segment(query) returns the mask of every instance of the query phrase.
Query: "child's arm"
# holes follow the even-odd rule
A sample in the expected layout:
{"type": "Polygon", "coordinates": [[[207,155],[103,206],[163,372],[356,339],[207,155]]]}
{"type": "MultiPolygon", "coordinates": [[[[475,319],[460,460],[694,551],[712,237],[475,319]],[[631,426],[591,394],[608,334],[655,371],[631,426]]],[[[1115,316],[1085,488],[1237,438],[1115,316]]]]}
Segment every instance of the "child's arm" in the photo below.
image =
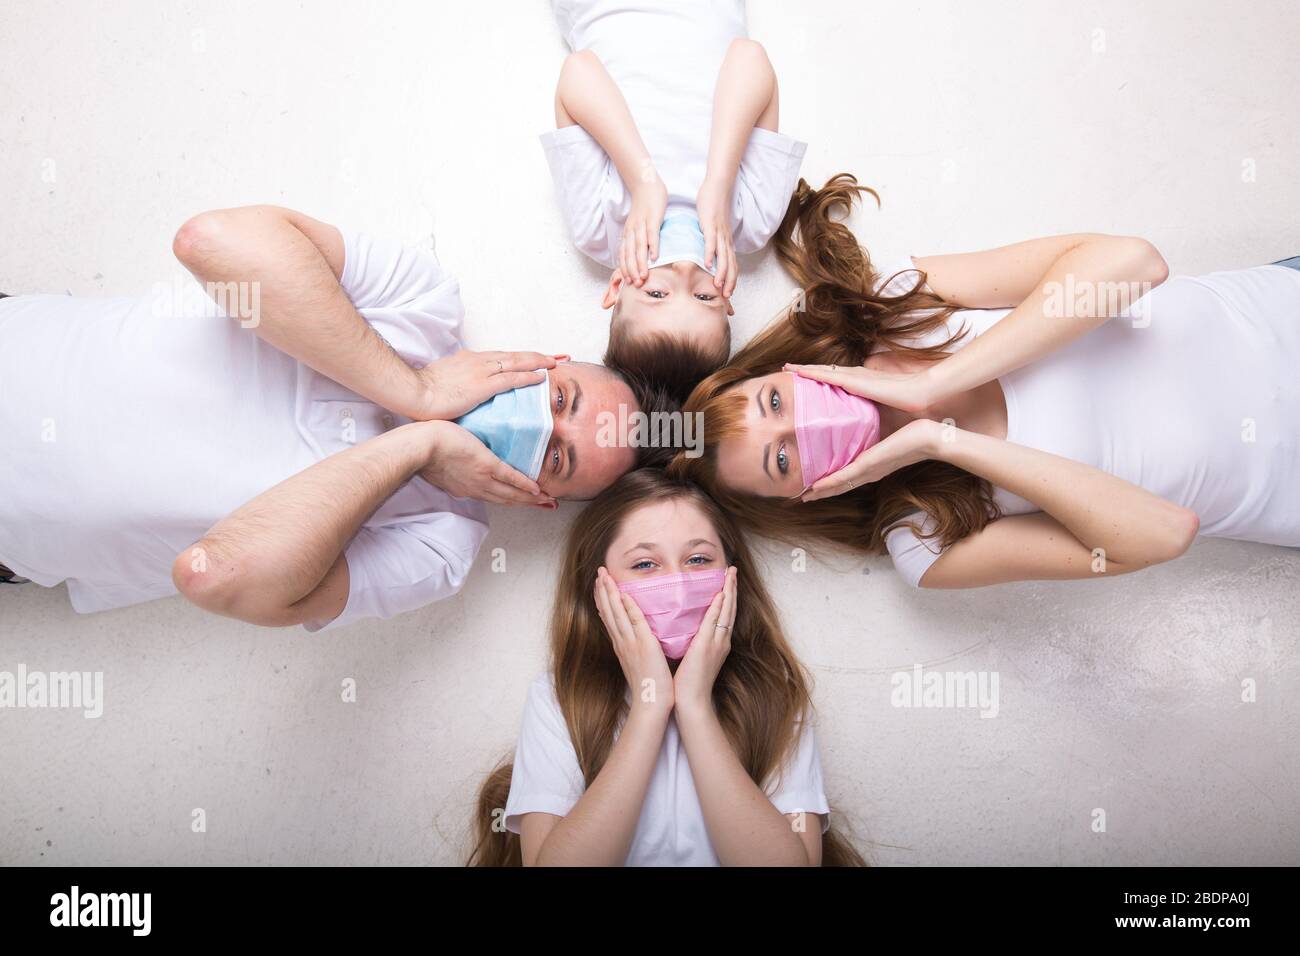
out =
{"type": "Polygon", "coordinates": [[[561,71],[556,92],[556,122],[558,127],[578,125],[591,135],[610,158],[632,197],[632,209],[626,222],[620,254],[620,269],[635,285],[641,286],[648,275],[649,262],[657,258],[659,232],[667,202],[667,191],[642,140],[623,95],[594,52],[583,50],[568,55],[561,71]]]}
{"type": "Polygon", "coordinates": [[[733,40],[725,57],[716,82],[711,132],[705,180],[697,198],[697,207],[706,243],[706,262],[712,263],[715,251],[719,259],[714,284],[729,297],[734,290],[737,274],[728,210],[740,162],[753,129],[758,127],[775,131],[778,125],[778,91],[775,73],[762,45],[752,40],[739,38],[733,40]]]}

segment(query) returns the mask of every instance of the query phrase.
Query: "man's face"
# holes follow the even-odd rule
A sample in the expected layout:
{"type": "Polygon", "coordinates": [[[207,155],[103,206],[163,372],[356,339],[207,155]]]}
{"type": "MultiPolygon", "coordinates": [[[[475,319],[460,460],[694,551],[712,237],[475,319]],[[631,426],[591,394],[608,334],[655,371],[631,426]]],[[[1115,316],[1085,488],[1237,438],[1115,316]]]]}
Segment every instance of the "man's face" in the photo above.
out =
{"type": "MultiPolygon", "coordinates": [[[[636,453],[632,447],[604,447],[596,441],[603,420],[602,411],[611,414],[616,422],[620,420],[619,405],[626,406],[628,416],[638,409],[633,391],[617,375],[600,365],[571,362],[559,365],[549,373],[554,428],[537,481],[543,492],[557,498],[583,500],[593,498],[635,465],[636,453]]],[[[605,433],[617,433],[606,426],[605,433]]]]}
{"type": "Polygon", "coordinates": [[[677,340],[694,341],[704,352],[715,352],[722,349],[726,340],[728,317],[733,311],[729,303],[715,286],[713,276],[691,261],[681,261],[649,269],[645,283],[639,287],[625,280],[620,271],[614,271],[602,305],[606,308],[619,307],[616,322],[632,322],[639,333],[665,333],[677,340]]]}

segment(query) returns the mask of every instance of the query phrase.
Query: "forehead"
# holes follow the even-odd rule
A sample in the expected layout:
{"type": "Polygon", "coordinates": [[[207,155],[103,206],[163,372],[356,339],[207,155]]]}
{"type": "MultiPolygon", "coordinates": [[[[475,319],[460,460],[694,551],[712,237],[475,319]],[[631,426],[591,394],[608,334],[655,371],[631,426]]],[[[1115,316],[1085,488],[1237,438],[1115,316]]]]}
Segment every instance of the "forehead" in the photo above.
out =
{"type": "Polygon", "coordinates": [[[621,402],[629,403],[635,400],[631,387],[617,375],[608,369],[598,364],[582,362],[567,364],[550,373],[560,379],[568,379],[576,382],[593,405],[612,406],[621,402]]]}
{"type": "Polygon", "coordinates": [[[696,502],[682,497],[640,505],[626,516],[613,542],[614,546],[628,547],[632,544],[644,542],[668,548],[696,539],[703,539],[720,544],[720,540],[712,521],[696,502]]]}

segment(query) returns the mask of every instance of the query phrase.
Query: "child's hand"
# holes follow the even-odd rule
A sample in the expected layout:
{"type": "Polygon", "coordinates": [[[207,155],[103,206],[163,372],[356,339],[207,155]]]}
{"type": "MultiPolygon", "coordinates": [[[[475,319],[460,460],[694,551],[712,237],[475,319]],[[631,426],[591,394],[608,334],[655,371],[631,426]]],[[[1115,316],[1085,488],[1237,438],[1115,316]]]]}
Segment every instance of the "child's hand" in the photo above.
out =
{"type": "Polygon", "coordinates": [[[666,186],[653,168],[646,167],[639,182],[631,184],[632,206],[625,226],[620,253],[620,269],[627,280],[639,288],[648,277],[649,264],[658,257],[659,235],[667,204],[666,186]]]}
{"type": "Polygon", "coordinates": [[[696,205],[701,227],[705,240],[705,261],[712,268],[716,254],[717,263],[713,283],[725,298],[730,298],[734,290],[739,273],[733,246],[729,212],[730,189],[706,179],[699,192],[696,205]]]}

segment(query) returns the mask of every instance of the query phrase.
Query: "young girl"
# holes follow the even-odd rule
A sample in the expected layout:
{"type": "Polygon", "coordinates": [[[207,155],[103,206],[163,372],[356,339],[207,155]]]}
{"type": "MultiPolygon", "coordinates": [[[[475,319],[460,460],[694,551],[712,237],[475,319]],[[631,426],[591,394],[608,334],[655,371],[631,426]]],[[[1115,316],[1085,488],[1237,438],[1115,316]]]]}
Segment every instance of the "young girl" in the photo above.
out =
{"type": "Polygon", "coordinates": [[[556,90],[556,129],[541,138],[572,239],[582,252],[613,270],[601,307],[613,310],[606,365],[643,374],[668,386],[681,400],[703,376],[724,364],[730,352],[730,301],[738,276],[735,254],[757,251],[767,243],[787,210],[806,144],[779,133],[777,80],[763,47],[747,38],[743,0],[702,3],[662,0],[632,5],[614,0],[554,0],[557,20],[572,53],[565,61],[556,90]]]}
{"type": "Polygon", "coordinates": [[[860,191],[852,177],[840,176],[816,193],[801,182],[797,204],[774,242],[807,301],[754,339],[727,367],[701,384],[685,407],[705,414],[705,455],[675,460],[673,469],[699,480],[748,525],[802,542],[813,536],[865,552],[888,551],[909,584],[938,588],[973,587],[1016,580],[1102,577],[1132,571],[1181,555],[1199,533],[1281,545],[1300,546],[1300,273],[1293,262],[1170,280],[1159,252],[1141,239],[1085,234],[1037,239],[983,252],[903,260],[877,270],[845,225],[833,219],[860,191]]]}
{"type": "Polygon", "coordinates": [[[473,865],[861,865],[857,852],[830,830],[806,675],[789,647],[744,540],[729,516],[694,486],[668,478],[659,470],[640,470],[622,479],[579,514],[569,534],[551,624],[551,668],[531,685],[514,760],[494,770],[479,794],[473,865]]]}

